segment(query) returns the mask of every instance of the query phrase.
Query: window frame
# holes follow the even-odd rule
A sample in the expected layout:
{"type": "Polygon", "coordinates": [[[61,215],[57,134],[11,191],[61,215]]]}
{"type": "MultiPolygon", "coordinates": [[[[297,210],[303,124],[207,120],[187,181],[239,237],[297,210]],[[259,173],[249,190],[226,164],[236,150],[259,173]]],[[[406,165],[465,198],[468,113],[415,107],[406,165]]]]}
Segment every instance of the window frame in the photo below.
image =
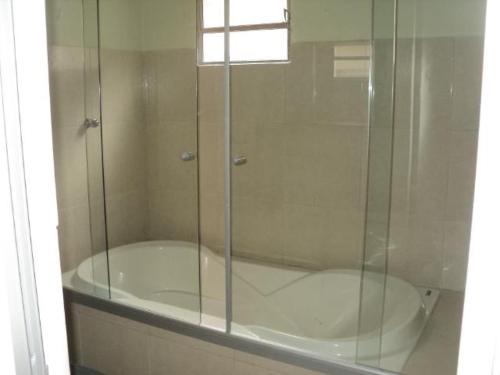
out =
{"type": "MultiPolygon", "coordinates": [[[[287,30],[287,55],[286,59],[278,60],[232,60],[228,63],[232,65],[265,64],[281,64],[290,62],[291,30],[291,14],[290,10],[291,4],[291,0],[287,0],[286,21],[277,23],[248,24],[244,25],[230,26],[228,32],[251,31],[278,30],[287,30]]],[[[197,58],[199,66],[206,66],[223,65],[225,60],[206,62],[203,60],[204,54],[204,47],[203,38],[205,34],[225,33],[225,26],[205,28],[203,20],[203,0],[197,0],[197,58]]]]}

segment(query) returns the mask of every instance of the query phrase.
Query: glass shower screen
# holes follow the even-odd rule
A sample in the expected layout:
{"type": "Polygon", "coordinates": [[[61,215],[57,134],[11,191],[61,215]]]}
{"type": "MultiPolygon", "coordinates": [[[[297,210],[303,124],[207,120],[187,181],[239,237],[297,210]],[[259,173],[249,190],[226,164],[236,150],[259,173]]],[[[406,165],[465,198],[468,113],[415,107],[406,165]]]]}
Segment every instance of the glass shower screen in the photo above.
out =
{"type": "MultiPolygon", "coordinates": [[[[283,22],[289,22],[290,42],[284,47],[288,49],[288,61],[271,64],[265,61],[249,64],[230,64],[231,231],[232,269],[232,333],[295,350],[331,361],[336,360],[374,365],[378,362],[384,288],[385,270],[382,266],[367,270],[366,265],[372,260],[383,265],[388,210],[387,203],[390,169],[392,88],[394,0],[391,7],[379,1],[354,1],[349,6],[336,2],[291,1],[285,6],[283,22]],[[374,232],[377,242],[378,258],[370,242],[365,245],[365,231],[374,232]],[[382,21],[391,23],[382,33],[382,21]],[[374,217],[374,208],[380,216],[374,217]]],[[[237,2],[231,2],[230,13],[236,12],[237,2]]]]}
{"type": "Polygon", "coordinates": [[[102,164],[111,298],[128,303],[141,302],[144,308],[196,324],[200,324],[200,272],[198,178],[197,70],[196,1],[112,1],[98,1],[98,45],[102,147],[102,164]]]}
{"type": "Polygon", "coordinates": [[[368,129],[368,151],[365,223],[364,233],[358,335],[356,355],[357,362],[375,367],[385,367],[392,370],[401,370],[390,355],[390,342],[383,336],[385,324],[389,315],[388,301],[391,296],[386,293],[387,287],[396,287],[391,279],[387,280],[387,266],[389,239],[393,156],[394,110],[395,81],[397,0],[374,0],[373,3],[370,84],[370,109],[368,129]]]}

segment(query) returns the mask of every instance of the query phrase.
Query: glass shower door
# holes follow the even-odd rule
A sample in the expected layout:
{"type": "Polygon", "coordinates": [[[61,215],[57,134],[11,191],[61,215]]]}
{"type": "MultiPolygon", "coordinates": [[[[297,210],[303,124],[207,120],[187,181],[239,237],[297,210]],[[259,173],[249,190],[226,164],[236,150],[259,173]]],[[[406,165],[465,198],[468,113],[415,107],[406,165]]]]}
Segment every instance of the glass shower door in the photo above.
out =
{"type": "Polygon", "coordinates": [[[196,1],[130,1],[112,0],[98,2],[99,64],[103,173],[111,298],[148,310],[198,324],[200,319],[198,176],[196,10],[196,1]]]}
{"type": "Polygon", "coordinates": [[[385,367],[392,370],[402,370],[384,355],[384,323],[386,319],[385,310],[387,303],[386,293],[387,281],[387,267],[389,240],[393,154],[394,116],[396,41],[397,0],[374,0],[372,19],[372,53],[370,79],[370,106],[368,146],[366,203],[363,249],[359,320],[356,359],[358,363],[375,367],[385,367]]]}
{"type": "Polygon", "coordinates": [[[101,98],[99,73],[98,36],[98,2],[94,0],[83,0],[82,4],[83,18],[83,57],[84,79],[83,83],[84,101],[84,118],[82,126],[85,138],[86,148],[87,186],[88,201],[92,273],[94,288],[94,293],[102,297],[110,297],[109,269],[107,253],[106,212],[105,203],[103,173],[103,161],[101,123],[101,98]]]}
{"type": "Polygon", "coordinates": [[[261,29],[275,30],[283,27],[288,33],[281,39],[268,36],[265,43],[239,44],[238,30],[250,27],[238,24],[239,1],[231,3],[231,52],[236,54],[231,68],[230,103],[231,157],[232,333],[294,349],[327,360],[355,361],[358,329],[366,187],[366,148],[368,135],[372,8],[372,1],[338,2],[260,2],[259,14],[279,15],[269,24],[262,20],[261,29]],[[244,62],[239,58],[246,47],[263,49],[261,61],[244,62]],[[287,52],[283,60],[270,62],[265,52],[278,46],[287,52]],[[272,7],[281,7],[279,12],[272,7]]]}

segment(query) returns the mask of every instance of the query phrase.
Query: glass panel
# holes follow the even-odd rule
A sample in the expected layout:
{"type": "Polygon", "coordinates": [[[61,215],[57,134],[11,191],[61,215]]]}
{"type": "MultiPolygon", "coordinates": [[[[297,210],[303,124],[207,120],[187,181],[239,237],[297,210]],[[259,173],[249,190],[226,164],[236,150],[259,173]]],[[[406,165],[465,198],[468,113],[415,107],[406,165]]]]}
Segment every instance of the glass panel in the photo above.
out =
{"type": "Polygon", "coordinates": [[[101,131],[99,127],[100,113],[97,22],[98,18],[97,2],[93,0],[72,0],[68,1],[48,1],[47,8],[52,124],[59,221],[58,230],[61,265],[64,287],[103,297],[109,297],[108,267],[106,252],[105,209],[103,185],[101,131]]]}
{"type": "MultiPolygon", "coordinates": [[[[376,367],[383,366],[394,371],[400,371],[406,358],[391,358],[389,350],[382,346],[382,329],[384,322],[384,307],[399,301],[391,301],[393,289],[399,287],[399,280],[386,277],[387,267],[391,198],[391,187],[393,152],[394,113],[395,37],[395,22],[396,0],[375,0],[373,4],[372,57],[369,135],[368,146],[368,182],[367,186],[363,268],[360,302],[360,315],[357,348],[357,362],[376,367]],[[386,286],[389,290],[386,295],[386,286]]],[[[408,293],[415,291],[411,289],[408,293]]]]}
{"type": "MultiPolygon", "coordinates": [[[[230,23],[231,26],[279,23],[286,22],[286,11],[288,8],[287,0],[231,0],[230,3],[231,10],[230,23]]],[[[203,0],[203,24],[205,28],[220,27],[224,27],[224,0],[203,0]]]]}
{"type": "MultiPolygon", "coordinates": [[[[289,348],[331,361],[355,362],[359,314],[365,183],[362,175],[366,168],[366,140],[368,129],[368,76],[335,76],[335,63],[340,46],[369,45],[371,36],[371,1],[359,1],[356,13],[338,2],[296,1],[292,10],[289,64],[231,64],[231,143],[233,162],[232,171],[232,298],[233,320],[231,326],[233,334],[289,348]]],[[[358,57],[358,48],[352,48],[358,57]]]]}
{"type": "MultiPolygon", "coordinates": [[[[102,164],[102,135],[100,126],[93,127],[88,126],[84,124],[85,129],[87,178],[89,213],[91,257],[92,270],[91,275],[93,281],[92,285],[95,293],[103,297],[109,297],[110,293],[109,288],[107,248],[107,235],[106,231],[104,186],[102,164]]],[[[87,0],[82,2],[83,15],[84,67],[84,101],[85,121],[94,121],[101,122],[100,90],[99,73],[98,40],[97,27],[98,17],[97,0],[87,0]]]]}
{"type": "MultiPolygon", "coordinates": [[[[288,59],[288,29],[276,29],[274,30],[260,30],[236,32],[231,33],[231,49],[230,54],[232,62],[276,61],[283,61],[288,59]]],[[[211,33],[203,35],[203,62],[207,63],[214,62],[222,62],[224,59],[224,33],[211,33]]]]}
{"type": "Polygon", "coordinates": [[[111,297],[125,303],[194,323],[200,323],[198,185],[196,1],[132,1],[113,0],[99,2],[100,66],[102,113],[103,157],[111,297]]]}

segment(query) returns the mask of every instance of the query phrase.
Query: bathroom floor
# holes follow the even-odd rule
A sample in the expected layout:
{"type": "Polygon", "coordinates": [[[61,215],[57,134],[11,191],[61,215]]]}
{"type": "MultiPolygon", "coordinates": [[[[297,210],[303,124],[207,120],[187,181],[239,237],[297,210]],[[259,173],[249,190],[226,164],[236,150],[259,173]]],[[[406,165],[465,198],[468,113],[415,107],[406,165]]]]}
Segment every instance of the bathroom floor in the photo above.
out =
{"type": "Polygon", "coordinates": [[[448,291],[440,291],[440,297],[416,347],[406,364],[403,373],[406,375],[452,375],[456,374],[463,301],[463,293],[448,291]]]}

